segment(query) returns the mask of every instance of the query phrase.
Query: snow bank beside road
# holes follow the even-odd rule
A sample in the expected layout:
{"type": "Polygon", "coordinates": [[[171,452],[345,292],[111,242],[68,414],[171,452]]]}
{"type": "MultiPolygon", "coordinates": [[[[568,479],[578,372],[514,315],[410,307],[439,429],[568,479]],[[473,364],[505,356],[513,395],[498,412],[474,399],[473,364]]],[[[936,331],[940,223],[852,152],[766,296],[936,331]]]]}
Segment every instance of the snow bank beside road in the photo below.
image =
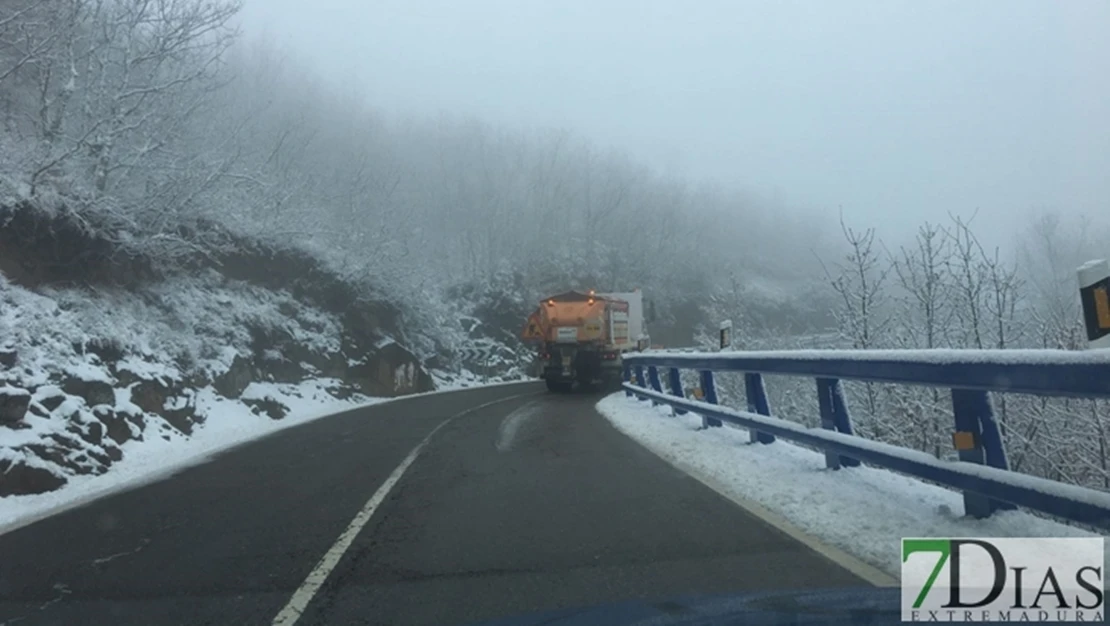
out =
{"type": "Polygon", "coordinates": [[[349,409],[376,404],[386,400],[355,395],[345,400],[337,400],[325,390],[335,382],[325,379],[305,381],[299,384],[252,383],[244,396],[254,398],[273,398],[289,409],[289,414],[279,421],[258,413],[242,402],[221,397],[209,387],[197,391],[197,404],[210,417],[189,436],[167,428],[161,437],[150,437],[143,441],[129,441],[123,444],[124,457],[105,474],[73,476],[66,485],[55,491],[33,495],[11,496],[0,499],[0,533],[7,532],[37,520],[87,503],[100,497],[161,479],[206,460],[216,453],[281,430],[349,409]]]}
{"type": "Polygon", "coordinates": [[[328,390],[337,382],[330,379],[307,380],[299,384],[251,383],[242,396],[247,399],[272,399],[289,409],[288,415],[280,420],[273,419],[238,400],[224,398],[208,387],[197,392],[198,407],[210,418],[188,437],[167,428],[161,437],[151,437],[144,441],[132,441],[123,443],[124,457],[104,474],[72,477],[66,485],[55,491],[34,495],[10,496],[0,499],[0,535],[38,520],[88,503],[105,496],[166,478],[189,467],[203,463],[216,454],[285,429],[353,409],[420,396],[451,392],[469,388],[506,386],[531,382],[531,378],[485,383],[475,378],[455,387],[394,398],[372,398],[357,394],[343,400],[336,400],[328,390]]]}
{"type": "Polygon", "coordinates": [[[903,536],[1056,537],[1098,537],[1093,533],[1019,511],[1003,512],[983,521],[962,517],[963,506],[961,494],[881,469],[866,467],[827,471],[823,454],[779,440],[770,445],[748,444],[748,431],[730,426],[699,432],[701,417],[691,414],[673,418],[669,407],[654,407],[617,393],[598,402],[597,409],[618,429],[679,468],[725,492],[730,498],[753,503],[779,516],[805,534],[848,553],[896,578],[900,571],[899,541],[903,536]]]}
{"type": "Polygon", "coordinates": [[[514,384],[523,382],[538,381],[539,379],[523,375],[516,375],[496,376],[484,378],[464,369],[457,372],[443,372],[434,370],[429,372],[436,384],[437,391],[452,391],[484,386],[504,384],[514,384]]]}
{"type": "Polygon", "coordinates": [[[1007,365],[1100,364],[1110,364],[1110,354],[1100,351],[1085,351],[1042,349],[939,349],[835,349],[753,350],[749,351],[735,350],[716,352],[700,352],[689,354],[676,354],[658,350],[644,352],[640,356],[664,356],[668,358],[687,360],[727,360],[732,359],[780,361],[825,361],[830,360],[875,361],[923,363],[938,365],[971,364],[989,363],[1007,365]]]}

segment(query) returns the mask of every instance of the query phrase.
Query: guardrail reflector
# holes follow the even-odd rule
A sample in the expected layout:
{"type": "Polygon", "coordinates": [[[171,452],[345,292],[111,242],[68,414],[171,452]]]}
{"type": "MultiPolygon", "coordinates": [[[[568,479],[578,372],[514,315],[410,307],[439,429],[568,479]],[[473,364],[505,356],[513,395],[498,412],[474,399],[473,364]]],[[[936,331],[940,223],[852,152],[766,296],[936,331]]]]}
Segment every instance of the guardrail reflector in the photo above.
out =
{"type": "Polygon", "coordinates": [[[1110,330],[1110,298],[1105,287],[1095,288],[1093,295],[1094,297],[1098,324],[1100,330],[1110,330]]]}
{"type": "Polygon", "coordinates": [[[976,449],[976,438],[974,432],[958,431],[952,434],[954,448],[957,450],[972,450],[976,449]]]}

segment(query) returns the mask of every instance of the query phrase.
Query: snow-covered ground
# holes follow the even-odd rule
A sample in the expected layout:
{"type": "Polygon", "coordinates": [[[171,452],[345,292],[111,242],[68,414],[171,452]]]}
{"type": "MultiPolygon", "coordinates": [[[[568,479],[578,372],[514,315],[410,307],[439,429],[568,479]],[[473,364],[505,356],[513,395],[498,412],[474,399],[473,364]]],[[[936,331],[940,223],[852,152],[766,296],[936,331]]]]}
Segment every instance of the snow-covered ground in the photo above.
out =
{"type": "Polygon", "coordinates": [[[972,364],[1033,365],[1110,364],[1110,353],[1101,350],[1087,351],[1044,349],[871,349],[867,350],[847,349],[795,349],[791,350],[733,350],[710,353],[702,352],[687,354],[677,354],[655,351],[644,352],[642,356],[648,357],[659,354],[672,359],[694,361],[739,359],[790,362],[807,361],[876,361],[922,363],[938,365],[972,364]]]}
{"type": "Polygon", "coordinates": [[[88,502],[99,497],[166,477],[185,468],[203,462],[216,453],[272,433],[348,409],[375,404],[385,400],[356,395],[346,400],[337,400],[324,390],[335,381],[323,379],[306,381],[297,385],[252,382],[243,395],[244,399],[271,397],[290,409],[289,415],[280,420],[253,413],[250,407],[238,401],[221,397],[207,387],[197,392],[198,409],[203,409],[209,418],[187,437],[171,428],[164,429],[161,437],[149,437],[143,441],[128,441],[121,445],[125,455],[104,474],[73,476],[61,489],[43,494],[4,497],[0,509],[0,534],[39,519],[88,502]]]}
{"type": "Polygon", "coordinates": [[[779,440],[770,445],[750,444],[747,430],[730,426],[702,431],[700,415],[672,416],[669,406],[653,407],[619,393],[604,398],[596,407],[617,428],[675,466],[726,492],[730,498],[755,504],[780,517],[802,533],[841,550],[896,578],[900,569],[899,542],[902,537],[1098,537],[1095,533],[1018,511],[1003,512],[984,520],[964,518],[961,494],[882,469],[863,467],[834,471],[826,469],[824,454],[779,440]]]}
{"type": "MultiPolygon", "coordinates": [[[[100,495],[150,480],[203,460],[214,452],[356,405],[381,402],[354,391],[373,389],[390,396],[389,385],[370,371],[352,372],[365,361],[349,358],[348,353],[370,355],[394,342],[395,329],[359,326],[286,290],[270,290],[209,271],[153,283],[133,292],[119,289],[25,288],[0,273],[0,480],[0,531],[100,495]],[[253,380],[304,380],[300,384],[248,383],[253,380]],[[383,335],[374,346],[351,338],[383,335]],[[346,371],[344,380],[323,377],[346,371]]],[[[511,348],[488,342],[502,360],[482,369],[483,376],[464,369],[468,364],[440,358],[444,366],[457,371],[429,371],[438,390],[460,389],[519,379],[511,348]]],[[[417,355],[394,351],[388,359],[399,359],[392,391],[406,394],[414,378],[417,355]]],[[[438,322],[453,347],[474,339],[446,318],[438,322]]],[[[412,323],[414,333],[429,329],[412,323]]]]}
{"type": "MultiPolygon", "coordinates": [[[[242,402],[221,397],[208,387],[197,392],[198,409],[202,409],[209,418],[188,437],[168,428],[162,437],[151,437],[144,441],[130,441],[121,445],[125,456],[104,474],[72,477],[66,485],[55,491],[42,494],[6,497],[0,500],[0,534],[102,497],[168,477],[189,467],[206,462],[218,453],[279,431],[348,410],[403,399],[412,395],[389,399],[368,397],[356,394],[345,400],[337,400],[325,390],[336,382],[329,379],[316,379],[296,384],[252,383],[243,394],[243,400],[271,398],[289,408],[289,414],[279,421],[257,414],[242,402]]],[[[468,379],[421,395],[434,394],[481,386],[496,386],[518,384],[529,379],[488,383],[468,379]]]]}
{"type": "Polygon", "coordinates": [[[430,373],[436,385],[437,390],[442,391],[458,390],[494,384],[509,384],[528,381],[537,379],[521,375],[491,376],[493,377],[485,378],[464,369],[456,373],[447,373],[436,371],[430,373]]]}

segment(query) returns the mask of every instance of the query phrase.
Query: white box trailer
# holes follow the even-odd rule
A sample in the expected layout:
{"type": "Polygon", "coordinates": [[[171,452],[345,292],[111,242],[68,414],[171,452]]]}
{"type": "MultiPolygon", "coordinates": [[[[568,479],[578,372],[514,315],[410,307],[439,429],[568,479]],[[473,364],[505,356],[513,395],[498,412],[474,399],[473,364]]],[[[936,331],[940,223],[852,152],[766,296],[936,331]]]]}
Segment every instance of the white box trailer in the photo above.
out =
{"type": "Polygon", "coordinates": [[[620,300],[627,302],[629,306],[628,315],[628,343],[617,347],[623,351],[646,347],[651,343],[644,322],[644,303],[641,290],[637,290],[630,292],[621,292],[599,293],[598,295],[604,298],[620,300]]]}

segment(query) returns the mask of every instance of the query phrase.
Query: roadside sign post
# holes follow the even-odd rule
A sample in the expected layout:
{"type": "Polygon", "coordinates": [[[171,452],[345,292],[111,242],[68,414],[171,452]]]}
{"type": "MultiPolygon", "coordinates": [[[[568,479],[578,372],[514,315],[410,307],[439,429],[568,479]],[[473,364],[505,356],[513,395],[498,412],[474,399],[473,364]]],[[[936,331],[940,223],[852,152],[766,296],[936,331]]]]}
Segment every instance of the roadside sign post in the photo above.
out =
{"type": "Polygon", "coordinates": [[[1094,349],[1110,348],[1110,264],[1103,258],[1086,263],[1077,269],[1079,287],[1083,316],[1089,348],[1094,349]]]}
{"type": "Polygon", "coordinates": [[[730,348],[732,344],[732,320],[724,320],[719,325],[720,350],[724,351],[730,348]]]}
{"type": "Polygon", "coordinates": [[[461,358],[465,360],[470,361],[477,365],[484,366],[494,357],[494,348],[487,344],[475,343],[458,349],[458,353],[461,358]]]}

